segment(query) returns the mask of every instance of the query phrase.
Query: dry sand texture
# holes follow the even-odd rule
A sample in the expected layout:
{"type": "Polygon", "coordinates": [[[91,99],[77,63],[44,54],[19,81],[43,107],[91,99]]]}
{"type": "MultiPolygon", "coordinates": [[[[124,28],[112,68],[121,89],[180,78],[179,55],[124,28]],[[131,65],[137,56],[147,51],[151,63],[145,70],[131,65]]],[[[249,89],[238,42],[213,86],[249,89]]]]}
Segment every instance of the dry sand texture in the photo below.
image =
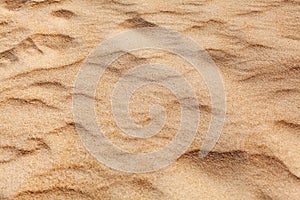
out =
{"type": "Polygon", "coordinates": [[[146,1],[116,0],[110,1],[79,0],[0,0],[0,181],[0,199],[300,199],[300,110],[300,0],[239,0],[235,1],[205,0],[164,1],[160,0],[146,1]],[[153,62],[165,64],[181,71],[194,88],[200,103],[201,121],[195,140],[187,152],[169,167],[156,172],[143,174],[127,174],[113,170],[98,162],[84,147],[75,128],[72,112],[72,97],[75,81],[80,65],[92,50],[102,41],[121,31],[150,26],[157,26],[175,30],[194,39],[198,43],[209,53],[222,73],[226,90],[227,118],[221,137],[212,152],[204,160],[198,157],[198,151],[208,128],[211,112],[210,100],[206,86],[200,76],[182,59],[167,52],[155,50],[132,52],[123,56],[111,65],[98,84],[96,96],[97,101],[96,108],[98,120],[108,137],[117,145],[131,152],[147,152],[160,149],[170,141],[178,129],[180,111],[178,102],[169,90],[151,85],[136,92],[130,104],[132,118],[139,124],[146,125],[151,121],[148,114],[149,105],[159,103],[165,106],[168,119],[164,128],[153,138],[144,140],[131,138],[122,133],[113,119],[109,100],[112,88],[120,76],[135,65],[153,62]]]}

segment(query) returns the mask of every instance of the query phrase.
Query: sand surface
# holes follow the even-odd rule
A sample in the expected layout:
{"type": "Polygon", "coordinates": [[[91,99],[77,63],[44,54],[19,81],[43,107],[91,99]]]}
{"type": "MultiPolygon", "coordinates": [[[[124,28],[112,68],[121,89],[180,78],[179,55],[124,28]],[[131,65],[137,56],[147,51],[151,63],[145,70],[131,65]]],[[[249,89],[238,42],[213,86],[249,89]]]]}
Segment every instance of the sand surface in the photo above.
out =
{"type": "Polygon", "coordinates": [[[123,0],[105,1],[87,0],[0,0],[0,187],[0,199],[205,199],[300,199],[300,13],[300,2],[296,0],[269,0],[257,1],[247,0],[229,1],[213,0],[127,1],[123,0]],[[162,27],[174,30],[193,39],[209,53],[223,76],[226,95],[226,121],[222,134],[212,152],[206,158],[199,158],[198,153],[209,125],[212,112],[208,90],[203,80],[190,65],[176,55],[159,50],[130,52],[126,54],[110,65],[97,85],[96,96],[96,104],[97,120],[113,143],[129,152],[151,152],[164,147],[174,136],[178,130],[180,118],[180,108],[175,96],[170,91],[158,86],[147,87],[137,91],[129,105],[133,120],[140,125],[147,125],[151,119],[149,115],[149,106],[154,103],[159,103],[165,107],[168,119],[162,131],[152,138],[143,140],[129,137],[121,132],[114,120],[110,104],[110,96],[114,85],[125,72],[136,65],[152,62],[166,64],[182,72],[195,90],[201,112],[201,122],[195,139],[187,151],[170,166],[155,172],[139,174],[130,174],[114,170],[99,162],[85,148],[76,129],[72,109],[72,100],[75,82],[80,66],[98,44],[108,38],[120,32],[143,27],[162,27]]]}

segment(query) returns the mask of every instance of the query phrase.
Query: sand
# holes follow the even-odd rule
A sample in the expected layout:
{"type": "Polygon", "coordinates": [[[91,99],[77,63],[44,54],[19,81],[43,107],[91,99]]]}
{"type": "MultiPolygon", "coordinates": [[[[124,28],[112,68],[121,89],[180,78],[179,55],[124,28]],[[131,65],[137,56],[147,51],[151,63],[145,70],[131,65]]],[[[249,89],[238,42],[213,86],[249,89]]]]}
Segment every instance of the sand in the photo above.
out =
{"type": "Polygon", "coordinates": [[[0,190],[0,199],[269,199],[300,199],[300,68],[299,64],[300,58],[300,2],[296,0],[230,1],[189,1],[157,1],[130,1],[116,0],[112,1],[54,0],[0,0],[0,190]],[[144,127],[150,122],[149,107],[155,103],[163,105],[166,111],[167,120],[165,126],[156,136],[146,139],[139,139],[126,136],[117,125],[113,117],[110,101],[112,91],[119,78],[136,65],[151,63],[161,63],[180,71],[193,87],[197,96],[201,117],[200,124],[192,144],[175,162],[162,169],[147,173],[127,173],[115,170],[100,162],[85,148],[77,129],[73,114],[72,103],[76,79],[82,64],[98,44],[121,32],[143,27],[161,27],[173,30],[191,38],[207,51],[222,75],[226,96],[226,121],[221,135],[215,147],[205,158],[200,158],[198,154],[213,115],[209,93],[204,81],[190,64],[174,54],[159,50],[138,51],[127,53],[111,64],[97,85],[95,106],[97,119],[107,137],[116,145],[131,153],[157,151],[169,143],[176,134],[180,123],[180,107],[179,102],[171,91],[159,86],[151,86],[139,89],[131,100],[129,106],[133,120],[144,127]]]}

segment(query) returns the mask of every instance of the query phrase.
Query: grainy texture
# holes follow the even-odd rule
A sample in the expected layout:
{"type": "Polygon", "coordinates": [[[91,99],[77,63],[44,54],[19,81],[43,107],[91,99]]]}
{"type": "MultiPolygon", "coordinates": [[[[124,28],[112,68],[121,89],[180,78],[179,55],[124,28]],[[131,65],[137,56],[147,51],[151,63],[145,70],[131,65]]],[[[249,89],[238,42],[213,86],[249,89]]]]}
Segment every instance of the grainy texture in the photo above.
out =
{"type": "Polygon", "coordinates": [[[1,0],[0,7],[0,188],[0,199],[203,199],[300,199],[300,78],[300,0],[274,0],[252,1],[247,0],[229,1],[206,0],[164,1],[130,1],[116,0],[112,1],[56,0],[1,0]],[[159,149],[169,141],[178,129],[178,103],[169,91],[162,88],[150,88],[137,94],[132,103],[132,116],[137,123],[146,124],[149,120],[147,107],[153,103],[162,103],[169,112],[169,120],[162,132],[155,137],[145,141],[138,141],[121,134],[113,120],[109,106],[109,96],[113,85],[124,71],[138,64],[153,62],[164,63],[182,70],[194,87],[199,98],[202,117],[196,140],[186,154],[169,167],[157,172],[137,175],[123,173],[112,170],[96,161],[84,148],[76,131],[72,113],[72,94],[77,73],[80,65],[92,49],[105,39],[131,28],[158,26],[175,30],[192,38],[208,51],[223,75],[226,90],[227,120],[221,137],[213,152],[203,159],[198,158],[197,153],[209,124],[210,114],[210,103],[206,87],[201,78],[184,66],[188,64],[174,55],[159,51],[145,52],[133,52],[122,57],[107,70],[97,89],[97,107],[98,120],[114,143],[130,151],[138,152],[159,149]],[[140,95],[150,104],[140,102],[140,95]],[[155,101],[151,100],[154,95],[158,97],[155,101]]]}

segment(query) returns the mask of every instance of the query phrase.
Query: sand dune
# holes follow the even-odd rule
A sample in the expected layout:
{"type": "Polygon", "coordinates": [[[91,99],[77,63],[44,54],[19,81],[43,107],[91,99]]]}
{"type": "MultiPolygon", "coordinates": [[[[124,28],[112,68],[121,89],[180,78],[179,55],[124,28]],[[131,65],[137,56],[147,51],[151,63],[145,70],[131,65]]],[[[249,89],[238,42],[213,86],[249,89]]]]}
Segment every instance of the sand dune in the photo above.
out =
{"type": "Polygon", "coordinates": [[[300,65],[300,2],[296,0],[232,1],[198,1],[194,0],[178,1],[131,1],[115,0],[111,1],[55,0],[0,0],[0,113],[0,199],[300,199],[300,65]],[[159,103],[165,107],[168,119],[162,131],[152,138],[144,140],[130,137],[122,133],[114,120],[110,103],[111,93],[119,78],[136,65],[156,62],[168,65],[181,72],[195,89],[201,112],[201,121],[195,140],[186,153],[170,166],[159,171],[142,174],[128,174],[111,169],[96,160],[84,147],[77,132],[72,111],[72,99],[76,77],[81,65],[91,52],[99,43],[112,36],[123,31],[144,27],[162,27],[177,31],[184,35],[192,38],[210,54],[223,76],[226,95],[226,121],[221,137],[211,153],[206,158],[199,158],[198,153],[209,125],[212,112],[208,90],[203,80],[189,64],[179,57],[167,52],[156,50],[130,52],[121,57],[106,70],[96,88],[96,108],[98,120],[106,134],[115,144],[130,152],[150,152],[164,147],[176,134],[180,121],[180,106],[178,100],[170,91],[160,87],[153,86],[137,92],[129,106],[133,120],[140,125],[147,125],[151,119],[148,112],[150,104],[159,103]]]}

